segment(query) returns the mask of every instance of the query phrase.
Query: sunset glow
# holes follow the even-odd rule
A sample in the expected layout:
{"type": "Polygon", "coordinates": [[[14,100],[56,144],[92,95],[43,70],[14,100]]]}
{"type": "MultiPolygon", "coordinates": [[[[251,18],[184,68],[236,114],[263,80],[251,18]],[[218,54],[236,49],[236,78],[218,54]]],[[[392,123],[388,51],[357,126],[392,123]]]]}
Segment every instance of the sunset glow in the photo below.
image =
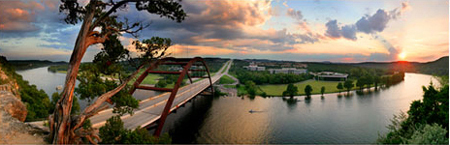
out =
{"type": "Polygon", "coordinates": [[[407,55],[405,54],[407,53],[403,52],[399,54],[398,57],[400,60],[406,60],[407,55]]]}

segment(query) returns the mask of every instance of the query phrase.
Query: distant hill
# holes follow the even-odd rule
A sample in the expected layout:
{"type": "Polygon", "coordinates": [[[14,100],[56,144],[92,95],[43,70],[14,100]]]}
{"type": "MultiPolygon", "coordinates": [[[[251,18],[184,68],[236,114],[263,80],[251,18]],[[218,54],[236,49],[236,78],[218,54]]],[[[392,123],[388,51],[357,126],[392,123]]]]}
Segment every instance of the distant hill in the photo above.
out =
{"type": "Polygon", "coordinates": [[[428,74],[445,75],[449,76],[449,56],[445,56],[445,57],[440,58],[437,60],[430,62],[420,64],[418,68],[418,72],[428,74]]]}
{"type": "MultiPolygon", "coordinates": [[[[307,69],[312,72],[323,71],[334,71],[338,72],[349,73],[352,68],[358,67],[362,67],[376,69],[381,70],[387,72],[391,72],[400,71],[421,73],[435,75],[449,75],[449,56],[445,56],[433,61],[424,63],[416,62],[399,61],[393,62],[373,62],[351,63],[335,63],[327,61],[321,62],[300,62],[308,65],[307,69]]],[[[296,62],[294,61],[285,61],[262,59],[243,59],[244,61],[251,62],[296,62]]]]}
{"type": "Polygon", "coordinates": [[[9,64],[11,64],[17,70],[23,70],[35,68],[42,67],[46,66],[55,65],[67,64],[67,62],[61,61],[57,62],[53,62],[48,60],[8,60],[9,64]]]}
{"type": "Polygon", "coordinates": [[[400,71],[411,72],[415,72],[434,75],[448,75],[449,73],[449,56],[445,56],[438,59],[434,61],[424,63],[414,62],[399,61],[395,62],[368,62],[353,64],[354,66],[367,67],[372,68],[383,69],[391,71],[400,71]]]}

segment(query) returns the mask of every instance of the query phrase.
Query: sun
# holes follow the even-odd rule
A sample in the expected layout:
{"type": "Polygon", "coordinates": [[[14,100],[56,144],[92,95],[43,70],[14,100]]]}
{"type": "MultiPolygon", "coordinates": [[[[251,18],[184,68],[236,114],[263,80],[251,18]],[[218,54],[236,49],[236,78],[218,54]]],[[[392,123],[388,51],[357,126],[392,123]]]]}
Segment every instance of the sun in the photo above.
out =
{"type": "Polygon", "coordinates": [[[405,52],[400,52],[402,53],[398,54],[398,58],[401,60],[405,60],[407,56],[405,52]]]}

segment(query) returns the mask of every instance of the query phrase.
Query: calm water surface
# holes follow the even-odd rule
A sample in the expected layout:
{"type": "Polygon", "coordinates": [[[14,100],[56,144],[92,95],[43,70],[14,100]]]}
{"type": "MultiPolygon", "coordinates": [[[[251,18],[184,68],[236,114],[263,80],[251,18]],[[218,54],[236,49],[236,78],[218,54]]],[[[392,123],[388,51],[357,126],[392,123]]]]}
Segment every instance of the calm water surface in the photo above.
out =
{"type": "Polygon", "coordinates": [[[311,102],[305,102],[303,97],[297,97],[293,100],[289,100],[279,97],[267,98],[257,97],[253,99],[237,97],[221,97],[215,98],[204,96],[199,96],[185,107],[170,115],[164,129],[172,136],[174,143],[374,143],[379,135],[387,132],[386,128],[394,114],[408,111],[411,102],[422,98],[422,85],[429,85],[431,80],[434,84],[439,84],[432,76],[419,74],[407,73],[405,77],[405,81],[386,89],[358,95],[354,91],[351,97],[340,97],[336,94],[326,94],[323,101],[319,95],[313,95],[311,102]],[[249,113],[250,109],[260,111],[256,113],[249,113]]]}
{"type": "MultiPolygon", "coordinates": [[[[284,99],[280,97],[267,98],[257,97],[253,99],[245,97],[220,97],[198,96],[185,106],[168,116],[164,129],[173,137],[173,143],[375,143],[379,133],[384,134],[387,130],[386,128],[394,114],[407,111],[411,102],[422,98],[422,85],[429,85],[431,80],[434,84],[439,84],[432,76],[420,74],[408,73],[405,76],[405,81],[386,89],[368,92],[362,95],[357,95],[354,91],[350,97],[340,97],[336,94],[326,94],[323,99],[318,95],[313,95],[311,101],[304,101],[304,97],[300,96],[293,99],[284,99]],[[249,114],[249,110],[254,110],[259,112],[249,114]]],[[[26,80],[35,85],[40,89],[44,89],[49,95],[56,91],[55,87],[64,83],[65,74],[54,73],[48,72],[46,67],[17,72],[26,80]]],[[[153,93],[137,92],[133,95],[139,99],[158,94],[153,93]]],[[[80,105],[85,108],[87,101],[81,101],[80,105]]]]}

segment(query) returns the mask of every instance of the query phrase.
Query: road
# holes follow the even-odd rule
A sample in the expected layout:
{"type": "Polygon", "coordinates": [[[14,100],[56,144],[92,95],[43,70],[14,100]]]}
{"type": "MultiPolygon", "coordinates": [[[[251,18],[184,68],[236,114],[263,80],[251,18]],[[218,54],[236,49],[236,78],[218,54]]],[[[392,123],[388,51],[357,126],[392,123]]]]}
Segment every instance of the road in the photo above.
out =
{"type": "MultiPolygon", "coordinates": [[[[141,101],[137,110],[135,110],[133,115],[128,114],[121,117],[121,118],[124,123],[124,127],[128,129],[134,129],[139,126],[143,127],[148,125],[158,120],[163,110],[170,95],[170,91],[156,96],[152,96],[149,98],[141,101]]],[[[210,86],[209,79],[201,79],[203,80],[185,86],[179,89],[177,94],[172,105],[171,111],[174,110],[185,103],[210,86]]],[[[94,128],[98,128],[104,125],[107,119],[117,114],[112,113],[112,108],[102,111],[98,114],[90,118],[94,128]]],[[[232,60],[226,62],[222,68],[213,76],[211,78],[213,83],[217,82],[228,70],[231,66],[232,60]],[[227,69],[224,73],[220,73],[224,70],[222,69],[227,69]]],[[[145,90],[136,90],[139,91],[147,91],[145,90]]]]}

